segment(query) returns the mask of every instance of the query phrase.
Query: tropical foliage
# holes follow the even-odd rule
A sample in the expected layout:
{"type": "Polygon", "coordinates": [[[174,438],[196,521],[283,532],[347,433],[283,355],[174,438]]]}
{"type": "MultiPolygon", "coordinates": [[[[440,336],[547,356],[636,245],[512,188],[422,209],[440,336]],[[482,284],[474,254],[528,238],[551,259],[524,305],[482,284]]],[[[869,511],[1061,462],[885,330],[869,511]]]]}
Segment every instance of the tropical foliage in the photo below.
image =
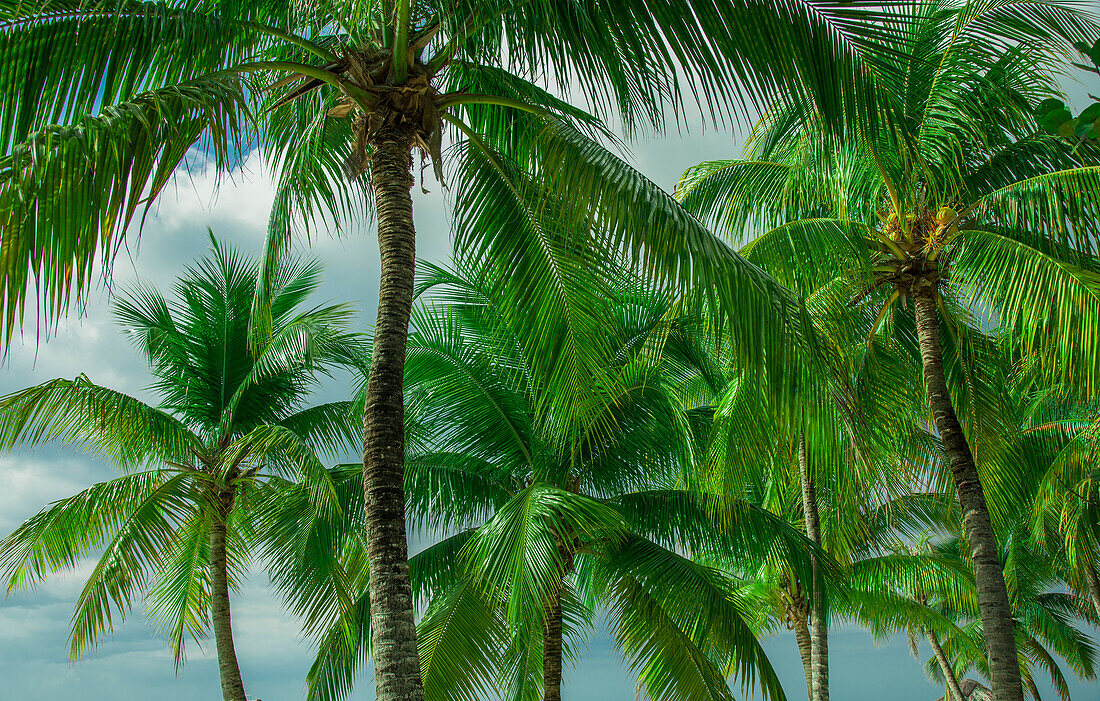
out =
{"type": "MultiPolygon", "coordinates": [[[[501,157],[540,172],[542,186],[568,195],[586,217],[598,212],[605,240],[643,255],[648,268],[665,275],[702,274],[718,288],[730,321],[749,336],[766,331],[772,348],[784,333],[782,292],[685,215],[655,186],[600,145],[601,123],[524,78],[535,74],[582,89],[601,112],[613,111],[627,126],[662,126],[665,108],[679,109],[683,82],[714,109],[741,104],[740,87],[760,97],[823,59],[840,58],[845,78],[861,75],[845,57],[858,54],[881,11],[873,3],[842,0],[793,0],[778,4],[749,0],[719,6],[705,0],[602,2],[481,0],[443,3],[402,0],[238,3],[225,0],[16,0],[0,5],[0,80],[0,224],[5,236],[0,271],[3,300],[0,329],[6,341],[20,324],[31,282],[48,320],[81,299],[99,262],[107,267],[139,209],[147,210],[197,143],[220,169],[228,169],[255,136],[275,170],[278,184],[255,316],[259,344],[271,329],[266,310],[276,258],[286,250],[295,224],[337,220],[374,202],[383,272],[371,367],[364,402],[364,481],[375,622],[378,692],[383,700],[420,697],[408,579],[401,488],[403,430],[401,382],[413,286],[415,239],[411,199],[413,150],[430,160],[438,180],[444,181],[444,129],[453,129],[459,158],[452,179],[480,205],[502,201],[508,214],[520,198],[527,220],[532,217],[530,194],[501,157]]],[[[524,253],[489,230],[463,240],[526,274],[524,253]]]]}
{"type": "Polygon", "coordinates": [[[1100,24],[1089,7],[1067,0],[621,0],[383,0],[310,2],[205,0],[0,0],[0,332],[5,346],[31,305],[48,325],[82,302],[180,169],[203,160],[225,174],[253,149],[270,165],[276,188],[263,255],[255,261],[215,241],[210,254],[184,271],[169,295],[139,284],[118,297],[114,311],[154,377],[146,396],[130,398],[85,378],[53,380],[0,398],[0,449],[57,444],[106,459],[125,474],[48,506],[0,543],[0,567],[11,591],[94,560],[72,622],[72,656],[82,656],[125,617],[138,597],[182,664],[186,640],[214,636],[225,700],[246,700],[232,634],[229,598],[251,568],[262,569],[317,650],[305,687],[311,700],[342,700],[371,671],[381,701],[505,698],[556,701],[591,632],[606,627],[637,679],[636,695],[654,699],[733,699],[736,688],[774,700],[787,697],[760,641],[786,627],[794,632],[810,701],[828,701],[830,626],[855,623],[877,637],[906,636],[928,675],[955,701],[1038,701],[1044,683],[1068,700],[1071,679],[1094,680],[1098,655],[1089,629],[1100,621],[1100,156],[1097,103],[1071,108],[1059,85],[1100,62],[1100,24]],[[376,222],[381,260],[378,316],[370,340],[353,332],[349,306],[308,304],[320,283],[320,265],[288,257],[295,233],[349,228],[368,216],[376,222]],[[631,165],[621,142],[693,114],[722,127],[760,111],[742,156],[691,167],[670,196],[631,165]],[[417,265],[412,191],[417,151],[453,206],[454,263],[417,265]],[[313,401],[324,379],[341,386],[339,402],[313,401]]]}
{"type": "MultiPolygon", "coordinates": [[[[1049,98],[1038,104],[1035,111],[1036,118],[1042,128],[1049,133],[1058,135],[1066,139],[1081,140],[1100,140],[1100,96],[1089,94],[1094,103],[1089,105],[1075,117],[1064,101],[1058,98],[1049,98]]],[[[1082,57],[1082,63],[1074,63],[1074,66],[1084,71],[1100,75],[1100,38],[1093,43],[1079,42],[1075,45],[1082,57]]]]}
{"type": "Polygon", "coordinates": [[[999,325],[1012,337],[1015,358],[1031,363],[1047,380],[1095,397],[1098,358],[1094,335],[1075,332],[1098,325],[1095,240],[1100,190],[1098,154],[1090,144],[1076,144],[1038,130],[1031,115],[1038,103],[1057,94],[1050,65],[1073,36],[1073,13],[1063,14],[1062,36],[1034,31],[1035,41],[1023,46],[994,41],[984,23],[994,6],[968,5],[959,11],[936,3],[916,4],[893,20],[897,41],[877,66],[882,88],[867,100],[866,112],[885,111],[875,130],[864,129],[839,142],[823,128],[816,107],[794,91],[771,107],[754,132],[746,159],[705,163],[686,173],[678,193],[688,208],[736,235],[752,224],[766,230],[750,245],[757,262],[804,295],[839,285],[845,305],[864,307],[877,319],[869,334],[917,341],[932,420],[950,462],[982,604],[982,619],[997,700],[1022,699],[1010,604],[986,500],[975,464],[975,446],[996,428],[981,429],[975,398],[981,390],[980,345],[972,338],[979,325],[999,325]],[[962,376],[944,367],[957,354],[962,376]]]}
{"type": "Polygon", "coordinates": [[[183,663],[186,639],[214,634],[226,699],[246,699],[232,640],[229,597],[246,576],[251,556],[264,539],[263,517],[278,496],[270,490],[289,479],[307,485],[311,505],[325,513],[339,509],[339,498],[322,461],[353,447],[358,435],[357,411],[350,400],[311,405],[310,396],[321,380],[338,368],[362,372],[367,348],[362,338],[348,330],[350,310],[342,305],[306,307],[320,280],[320,266],[313,260],[280,261],[271,300],[272,335],[255,357],[250,352],[251,302],[259,272],[258,264],[212,239],[212,253],[184,272],[168,299],[150,285],[138,284],[120,296],[114,310],[124,333],[148,362],[154,404],[96,384],[90,378],[56,379],[0,398],[0,444],[4,449],[55,442],[104,459],[126,473],[48,506],[0,543],[0,566],[9,591],[37,584],[49,573],[74,568],[85,558],[99,556],[79,596],[72,622],[71,653],[74,658],[87,654],[143,596],[146,614],[171,643],[177,666],[183,663]]]}
{"type": "MultiPolygon", "coordinates": [[[[405,480],[409,514],[433,543],[410,560],[416,592],[426,606],[417,631],[426,696],[433,699],[476,698],[494,691],[509,699],[559,699],[564,662],[580,658],[586,635],[605,613],[616,640],[651,698],[731,698],[724,673],[735,671],[746,686],[757,678],[766,698],[783,696],[779,683],[754,633],[755,615],[744,599],[744,583],[684,554],[725,551],[746,564],[780,557],[805,578],[810,570],[811,550],[796,530],[764,509],[692,488],[694,458],[705,438],[711,410],[696,403],[707,391],[714,363],[699,346],[692,319],[673,315],[669,299],[628,281],[602,279],[580,266],[566,294],[572,303],[562,315],[543,320],[558,329],[557,338],[580,337],[562,349],[528,348],[521,338],[529,332],[509,319],[510,286],[485,267],[471,264],[454,270],[428,269],[424,287],[435,295],[415,313],[405,373],[411,436],[405,480]],[[568,403],[551,394],[575,387],[568,403]],[[580,352],[598,356],[601,363],[571,356],[580,352]],[[545,366],[544,355],[556,352],[555,367],[545,366]],[[589,314],[604,321],[599,325],[582,325],[589,314]]],[[[310,676],[313,697],[327,699],[346,695],[366,641],[359,624],[364,592],[321,630],[319,655],[310,676]]],[[[328,561],[357,558],[344,544],[328,561]]],[[[558,260],[576,264],[575,253],[561,251],[558,260]]]]}

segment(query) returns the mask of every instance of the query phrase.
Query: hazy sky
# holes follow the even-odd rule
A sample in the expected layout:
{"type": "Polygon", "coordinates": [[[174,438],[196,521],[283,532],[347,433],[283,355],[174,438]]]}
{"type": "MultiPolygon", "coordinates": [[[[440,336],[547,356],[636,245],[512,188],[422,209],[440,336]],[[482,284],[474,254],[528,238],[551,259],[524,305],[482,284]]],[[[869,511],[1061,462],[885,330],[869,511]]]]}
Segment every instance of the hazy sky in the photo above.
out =
{"type": "MultiPolygon", "coordinates": [[[[68,662],[68,625],[76,598],[91,564],[85,563],[75,571],[52,577],[39,589],[0,600],[0,700],[27,701],[150,699],[172,701],[221,698],[211,643],[202,651],[192,644],[185,667],[175,675],[170,649],[143,619],[140,608],[101,643],[95,655],[75,663],[68,662]]],[[[215,197],[215,174],[197,165],[167,189],[139,238],[131,238],[130,257],[116,262],[114,284],[123,284],[137,275],[161,287],[169,285],[181,266],[202,255],[208,247],[206,228],[258,256],[273,188],[259,159],[251,156],[230,180],[223,179],[215,197]]],[[[148,381],[142,362],[119,336],[108,312],[106,290],[93,294],[82,316],[69,318],[48,342],[36,344],[32,322],[23,341],[15,344],[0,371],[0,394],[53,378],[85,373],[98,383],[141,396],[148,381]]],[[[271,701],[301,700],[303,680],[311,658],[309,646],[300,639],[298,625],[266,591],[266,576],[255,572],[232,603],[238,654],[249,696],[271,701]]],[[[929,701],[942,695],[942,688],[929,683],[902,639],[876,645],[865,632],[841,626],[830,635],[833,698],[929,701]]],[[[74,451],[48,446],[0,456],[0,533],[6,534],[44,505],[116,474],[109,467],[74,451]]],[[[308,249],[326,263],[325,282],[317,300],[356,300],[365,326],[373,319],[378,278],[378,259],[373,231],[359,225],[342,240],[319,234],[308,249]]],[[[737,155],[739,140],[731,134],[693,127],[691,135],[648,138],[631,146],[634,163],[660,185],[671,190],[683,169],[702,160],[737,155]]],[[[604,631],[593,634],[582,664],[568,672],[564,696],[568,701],[610,701],[634,699],[633,680],[604,631]]],[[[448,201],[437,185],[429,181],[430,195],[416,195],[419,256],[444,262],[450,257],[448,201]]],[[[788,633],[770,639],[764,644],[792,700],[803,695],[802,669],[792,635],[788,633]]],[[[1098,687],[1070,682],[1076,699],[1097,699],[1098,687]]],[[[352,698],[373,699],[373,680],[365,673],[352,698]]],[[[1054,695],[1044,684],[1047,699],[1054,695]]]]}

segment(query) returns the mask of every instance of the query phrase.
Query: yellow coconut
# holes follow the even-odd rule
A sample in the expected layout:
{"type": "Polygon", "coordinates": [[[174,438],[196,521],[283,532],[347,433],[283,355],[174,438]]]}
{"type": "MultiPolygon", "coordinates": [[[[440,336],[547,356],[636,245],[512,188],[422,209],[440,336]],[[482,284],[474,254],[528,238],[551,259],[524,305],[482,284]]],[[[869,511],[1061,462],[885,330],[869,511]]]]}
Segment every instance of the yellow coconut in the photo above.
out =
{"type": "Polygon", "coordinates": [[[958,218],[958,212],[949,206],[941,206],[937,212],[935,220],[936,224],[941,227],[951,224],[958,218]]]}

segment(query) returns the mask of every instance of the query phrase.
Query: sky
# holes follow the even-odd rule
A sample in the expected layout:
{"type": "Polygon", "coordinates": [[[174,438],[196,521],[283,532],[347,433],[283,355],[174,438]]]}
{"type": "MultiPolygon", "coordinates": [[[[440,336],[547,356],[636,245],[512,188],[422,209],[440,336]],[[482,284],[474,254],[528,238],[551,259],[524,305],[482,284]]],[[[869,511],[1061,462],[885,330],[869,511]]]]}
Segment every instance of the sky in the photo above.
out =
{"type": "MultiPolygon", "coordinates": [[[[212,642],[189,646],[186,665],[176,674],[169,646],[143,618],[140,604],[90,656],[72,664],[68,656],[68,629],[73,607],[92,562],[82,562],[75,570],[51,576],[37,590],[15,593],[0,601],[0,701],[127,700],[185,701],[221,698],[212,642]]],[[[158,202],[139,236],[131,236],[127,255],[116,262],[111,285],[123,286],[137,277],[165,289],[181,269],[208,250],[207,228],[251,255],[260,255],[273,187],[266,167],[253,153],[231,177],[219,175],[199,161],[177,176],[158,202]]],[[[82,371],[95,382],[147,399],[148,377],[139,357],[118,334],[109,311],[110,288],[102,286],[90,295],[86,308],[64,320],[46,341],[36,337],[32,320],[0,366],[0,394],[58,377],[71,378],[82,371]]],[[[237,649],[248,697],[274,701],[303,699],[303,681],[312,657],[309,644],[299,634],[299,624],[268,591],[266,575],[255,570],[231,604],[237,649]]],[[[911,656],[904,638],[877,643],[863,630],[841,625],[830,631],[831,683],[833,698],[932,701],[944,691],[927,681],[920,662],[911,656]]],[[[75,451],[51,445],[0,456],[0,533],[7,534],[44,505],[116,474],[110,467],[75,451]]],[[[298,248],[325,263],[324,281],[315,301],[355,301],[363,329],[373,321],[378,279],[378,257],[373,229],[362,222],[349,224],[342,239],[321,233],[298,248]]],[[[671,191],[683,170],[699,161],[737,155],[742,139],[732,131],[706,129],[689,119],[689,132],[641,139],[630,144],[632,162],[659,185],[671,191]]],[[[593,633],[579,665],[567,671],[563,697],[569,701],[613,701],[634,699],[634,677],[618,655],[605,629],[593,633]]],[[[445,263],[451,255],[449,207],[445,193],[429,179],[427,195],[416,192],[415,205],[419,258],[445,263]]],[[[763,644],[791,699],[800,698],[804,684],[800,659],[791,632],[768,638],[763,644]]],[[[1100,698],[1100,688],[1072,680],[1074,699],[1100,698]]],[[[372,678],[363,674],[352,699],[374,699],[372,678]]],[[[1044,698],[1054,697],[1048,683],[1041,686],[1044,698]]],[[[1083,95],[1084,86],[1070,86],[1071,94],[1083,95]]],[[[338,386],[325,390],[337,397],[338,386]]],[[[922,660],[931,655],[924,646],[922,660]]]]}

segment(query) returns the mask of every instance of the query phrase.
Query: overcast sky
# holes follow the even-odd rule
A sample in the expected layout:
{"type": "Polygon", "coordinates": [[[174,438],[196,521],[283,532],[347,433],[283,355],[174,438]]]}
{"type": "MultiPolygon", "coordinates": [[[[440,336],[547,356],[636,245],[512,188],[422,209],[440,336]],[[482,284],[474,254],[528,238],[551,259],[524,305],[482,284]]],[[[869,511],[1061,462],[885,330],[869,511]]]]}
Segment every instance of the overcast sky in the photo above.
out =
{"type": "MultiPolygon", "coordinates": [[[[221,698],[212,643],[202,652],[192,644],[185,667],[175,675],[170,650],[143,619],[140,606],[87,660],[68,662],[68,626],[74,603],[91,563],[85,563],[75,571],[53,576],[37,591],[14,594],[0,602],[0,700],[27,701],[149,699],[176,701],[221,698]]],[[[215,174],[199,165],[178,176],[162,197],[139,240],[131,240],[130,256],[115,263],[114,283],[123,284],[137,275],[159,286],[167,287],[181,268],[207,251],[206,228],[254,255],[259,255],[273,186],[259,159],[251,156],[234,176],[218,183],[215,174]]],[[[53,378],[87,374],[95,382],[144,397],[149,379],[139,358],[119,336],[109,314],[106,289],[93,294],[82,315],[68,319],[46,343],[36,343],[32,322],[23,341],[15,343],[0,371],[0,394],[53,378]]],[[[248,696],[271,701],[302,699],[303,680],[312,655],[295,622],[266,591],[267,579],[255,572],[232,603],[237,647],[248,696]]],[[[845,627],[831,631],[831,681],[834,698],[928,701],[942,695],[942,688],[929,683],[902,639],[876,645],[864,631],[845,627]]],[[[74,451],[48,446],[0,456],[0,533],[8,533],[44,505],[116,474],[109,467],[74,451]]],[[[320,235],[307,248],[327,265],[319,299],[356,302],[365,328],[373,319],[378,279],[378,258],[373,230],[353,225],[343,239],[320,235]]],[[[684,168],[703,160],[737,155],[740,139],[733,134],[691,125],[692,134],[649,138],[631,145],[634,163],[660,185],[671,190],[684,168]]],[[[581,665],[568,671],[564,697],[569,701],[610,701],[634,699],[634,679],[613,649],[605,631],[593,635],[581,665]]],[[[419,257],[442,262],[450,257],[448,202],[436,184],[426,183],[433,193],[415,197],[419,257]]],[[[764,644],[792,700],[803,694],[802,669],[792,635],[788,633],[771,638],[764,644]]],[[[1073,681],[1074,699],[1097,699],[1098,688],[1073,681]]],[[[353,698],[373,699],[373,683],[368,674],[362,677],[353,698]]],[[[1046,684],[1044,698],[1054,696],[1046,684]]]]}

